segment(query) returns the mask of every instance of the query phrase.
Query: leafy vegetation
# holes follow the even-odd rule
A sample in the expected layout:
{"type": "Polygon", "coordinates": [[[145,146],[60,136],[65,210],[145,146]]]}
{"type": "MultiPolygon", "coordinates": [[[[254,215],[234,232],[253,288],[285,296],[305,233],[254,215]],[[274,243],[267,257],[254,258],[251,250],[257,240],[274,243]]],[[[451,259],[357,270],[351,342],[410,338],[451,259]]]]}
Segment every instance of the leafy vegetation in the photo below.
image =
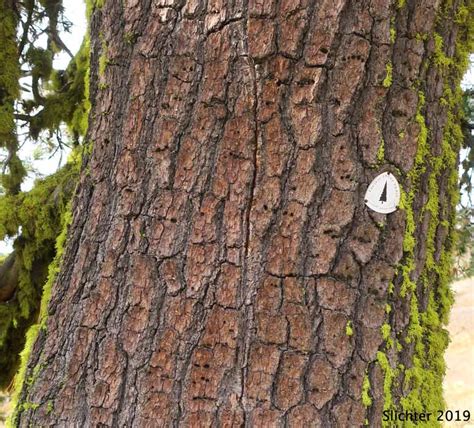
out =
{"type": "Polygon", "coordinates": [[[87,37],[79,52],[73,57],[60,38],[60,31],[68,30],[71,24],[64,18],[62,0],[30,0],[23,2],[0,0],[0,37],[2,44],[0,51],[0,240],[7,238],[14,239],[14,251],[9,257],[3,256],[0,260],[0,388],[5,388],[10,384],[19,364],[19,355],[25,344],[25,333],[37,319],[44,285],[48,277],[48,267],[57,253],[56,240],[63,228],[63,224],[79,173],[81,137],[86,131],[89,108],[88,93],[89,45],[87,37]],[[68,146],[74,148],[68,163],[53,175],[37,180],[32,190],[23,193],[21,187],[28,171],[28,165],[19,157],[19,148],[28,139],[47,149],[38,151],[47,155],[68,146]],[[66,70],[54,70],[53,57],[62,50],[72,57],[66,70]]]}

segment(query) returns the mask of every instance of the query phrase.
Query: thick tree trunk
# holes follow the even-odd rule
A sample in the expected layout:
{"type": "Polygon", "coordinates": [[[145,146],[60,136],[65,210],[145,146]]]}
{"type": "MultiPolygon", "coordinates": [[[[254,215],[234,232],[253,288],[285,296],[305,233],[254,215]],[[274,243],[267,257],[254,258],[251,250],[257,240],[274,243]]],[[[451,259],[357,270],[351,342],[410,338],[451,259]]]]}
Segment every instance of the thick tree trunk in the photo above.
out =
{"type": "Polygon", "coordinates": [[[454,43],[460,39],[459,4],[447,7],[433,0],[401,2],[397,7],[386,1],[208,1],[108,1],[94,12],[91,24],[91,117],[88,138],[95,145],[90,160],[86,160],[73,211],[74,217],[61,270],[53,290],[46,330],[41,330],[32,351],[15,421],[20,426],[324,426],[380,426],[383,409],[431,410],[441,406],[442,355],[445,336],[441,327],[449,301],[445,275],[439,266],[448,264],[458,141],[447,134],[455,127],[453,92],[459,76],[456,66],[444,62],[458,59],[454,43]],[[364,205],[364,193],[373,177],[386,170],[395,174],[403,189],[402,208],[389,215],[376,214],[364,205]]]}

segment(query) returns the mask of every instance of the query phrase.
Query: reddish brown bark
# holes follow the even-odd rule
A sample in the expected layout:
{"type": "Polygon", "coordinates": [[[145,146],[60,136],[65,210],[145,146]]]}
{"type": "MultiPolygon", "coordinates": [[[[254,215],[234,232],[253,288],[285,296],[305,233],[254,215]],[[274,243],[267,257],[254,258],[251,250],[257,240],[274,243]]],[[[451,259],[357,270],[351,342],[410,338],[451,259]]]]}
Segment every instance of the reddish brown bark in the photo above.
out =
{"type": "MultiPolygon", "coordinates": [[[[433,48],[416,39],[416,33],[433,31],[436,1],[411,2],[399,11],[387,1],[208,1],[108,1],[92,18],[92,111],[88,138],[95,144],[92,156],[86,163],[75,202],[73,223],[61,271],[53,292],[47,330],[40,333],[29,366],[42,365],[33,385],[24,388],[22,400],[39,404],[19,414],[19,425],[108,426],[361,426],[367,417],[372,427],[378,425],[383,404],[382,370],[373,362],[383,343],[380,327],[387,318],[388,287],[402,258],[405,215],[401,210],[387,216],[370,213],[364,204],[364,193],[370,180],[383,169],[394,172],[401,181],[413,165],[420,126],[414,121],[419,97],[412,84],[417,78],[428,82],[426,115],[434,136],[433,147],[440,147],[442,124],[432,119],[439,116],[439,76],[433,66],[423,67],[433,48]],[[363,376],[370,369],[374,404],[368,411],[360,401],[363,376]],[[388,62],[393,64],[393,86],[382,86],[388,62]],[[377,166],[377,152],[383,135],[386,163],[377,166]],[[98,75],[99,55],[109,58],[104,77],[98,75]],[[397,32],[395,44],[390,41],[390,20],[397,32]],[[352,321],[354,336],[346,335],[347,321],[352,321]]],[[[389,321],[396,330],[406,328],[410,303],[401,301],[389,321]]]]}

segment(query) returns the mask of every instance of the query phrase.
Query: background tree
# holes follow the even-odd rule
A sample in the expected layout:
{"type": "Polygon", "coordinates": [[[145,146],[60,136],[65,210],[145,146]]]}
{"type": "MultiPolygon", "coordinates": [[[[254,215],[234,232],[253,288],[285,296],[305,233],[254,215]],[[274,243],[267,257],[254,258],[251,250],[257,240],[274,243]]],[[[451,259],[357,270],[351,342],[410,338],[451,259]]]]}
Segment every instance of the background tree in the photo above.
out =
{"type": "Polygon", "coordinates": [[[21,192],[21,186],[28,172],[28,165],[19,153],[20,146],[29,140],[35,141],[39,152],[48,155],[73,141],[69,146],[78,145],[87,125],[88,102],[85,97],[86,75],[88,68],[88,40],[84,42],[80,52],[74,57],[66,70],[54,70],[53,65],[54,56],[61,50],[67,50],[59,36],[59,31],[68,30],[70,25],[63,15],[62,1],[54,0],[33,1],[0,0],[0,240],[9,237],[15,240],[14,250],[0,266],[0,388],[4,388],[10,383],[18,365],[20,351],[24,348],[26,331],[37,319],[43,286],[47,278],[48,268],[55,254],[55,241],[61,230],[61,222],[74,189],[79,167],[79,161],[73,161],[57,173],[41,181],[29,192],[21,192]],[[70,137],[65,136],[64,123],[68,125],[70,137]]]}
{"type": "Polygon", "coordinates": [[[109,3],[98,2],[91,21],[91,119],[87,138],[95,143],[92,155],[85,158],[65,252],[48,308],[44,305],[40,324],[30,331],[19,383],[14,425],[160,425],[341,426],[380,425],[382,410],[435,411],[442,408],[443,353],[448,341],[444,327],[452,298],[448,287],[458,189],[458,153],[463,142],[460,83],[472,45],[472,8],[462,1],[353,2],[299,1],[232,3],[185,1],[109,3]],[[363,196],[370,180],[383,170],[392,172],[403,186],[401,209],[385,217],[366,209],[363,196]]]}
{"type": "Polygon", "coordinates": [[[471,86],[463,91],[463,97],[464,117],[461,124],[464,136],[464,156],[461,163],[461,170],[460,185],[462,197],[458,208],[458,218],[457,222],[458,238],[458,247],[456,253],[456,257],[455,272],[458,277],[465,276],[469,277],[474,275],[474,202],[472,199],[472,189],[474,165],[474,90],[471,86]]]}

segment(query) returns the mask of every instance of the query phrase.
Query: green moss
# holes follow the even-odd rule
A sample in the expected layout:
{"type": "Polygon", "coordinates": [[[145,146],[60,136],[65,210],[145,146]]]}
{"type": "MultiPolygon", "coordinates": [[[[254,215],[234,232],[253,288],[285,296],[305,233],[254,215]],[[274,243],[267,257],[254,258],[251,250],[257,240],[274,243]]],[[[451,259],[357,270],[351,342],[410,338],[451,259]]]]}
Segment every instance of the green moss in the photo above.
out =
{"type": "Polygon", "coordinates": [[[21,237],[15,241],[16,291],[14,298],[7,302],[0,304],[0,387],[4,387],[9,384],[18,366],[18,355],[25,343],[25,332],[36,319],[39,311],[43,285],[48,275],[48,265],[54,256],[54,243],[61,229],[61,218],[71,197],[79,172],[79,162],[69,163],[57,173],[38,181],[30,192],[22,192],[17,195],[8,195],[0,197],[0,239],[7,237],[15,237],[21,227],[21,237]]]}
{"type": "Polygon", "coordinates": [[[434,33],[433,37],[434,43],[434,51],[433,60],[436,66],[441,67],[449,67],[452,63],[452,58],[447,57],[444,51],[444,42],[442,37],[439,33],[434,33]]]}
{"type": "MultiPolygon", "coordinates": [[[[38,324],[31,327],[28,331],[26,335],[26,341],[25,346],[23,350],[20,355],[20,369],[15,379],[13,390],[14,390],[12,401],[14,409],[19,400],[19,395],[26,375],[27,363],[40,328],[38,324]]],[[[7,422],[7,427],[14,426],[13,419],[8,421],[7,422]]]]}
{"type": "Polygon", "coordinates": [[[18,80],[20,76],[20,72],[18,64],[18,57],[16,36],[17,18],[15,11],[10,5],[12,3],[5,0],[0,0],[0,40],[2,40],[2,47],[0,50],[0,88],[12,99],[16,99],[19,95],[19,87],[18,80]]]}
{"type": "Polygon", "coordinates": [[[390,338],[391,328],[391,327],[388,323],[384,323],[381,327],[381,331],[383,339],[386,341],[390,338]]]}
{"type": "Polygon", "coordinates": [[[366,371],[363,381],[362,388],[362,392],[361,396],[363,405],[367,408],[371,406],[372,404],[372,399],[370,395],[370,387],[371,387],[369,378],[367,373],[366,371]]]}
{"type": "MultiPolygon", "coordinates": [[[[392,368],[387,357],[385,353],[378,351],[377,354],[377,361],[381,368],[384,374],[384,383],[383,387],[384,395],[384,410],[390,410],[394,408],[394,405],[392,395],[392,385],[397,372],[397,370],[392,368]]],[[[390,424],[386,422],[382,422],[382,426],[390,426],[390,424]]]]}
{"type": "Polygon", "coordinates": [[[377,152],[377,160],[379,163],[383,163],[385,160],[385,143],[383,138],[382,138],[378,149],[377,152]]]}
{"type": "Polygon", "coordinates": [[[19,192],[22,181],[26,174],[26,171],[17,155],[18,147],[18,143],[16,135],[16,125],[14,115],[14,105],[19,96],[19,83],[20,73],[19,58],[17,48],[17,37],[16,32],[18,21],[17,11],[14,2],[4,0],[0,0],[0,38],[1,42],[0,57],[0,147],[6,150],[8,153],[9,162],[4,164],[4,170],[0,174],[1,178],[0,185],[7,194],[15,194],[19,192]]]}
{"type": "Polygon", "coordinates": [[[126,32],[124,35],[124,39],[125,43],[129,45],[133,45],[136,43],[138,36],[139,35],[133,32],[126,32]]]}
{"type": "Polygon", "coordinates": [[[382,83],[382,84],[385,88],[389,88],[392,84],[392,79],[393,67],[391,62],[388,62],[386,65],[386,75],[382,83]]]}
{"type": "Polygon", "coordinates": [[[95,8],[99,9],[103,8],[104,5],[106,0],[85,0],[86,6],[86,15],[89,20],[91,16],[93,11],[95,8]]]}
{"type": "Polygon", "coordinates": [[[28,364],[28,360],[33,346],[40,331],[45,328],[47,319],[47,307],[51,294],[51,289],[59,269],[67,234],[67,230],[72,218],[70,203],[61,216],[62,230],[56,240],[56,254],[54,260],[49,266],[48,280],[44,286],[41,301],[39,319],[38,323],[31,326],[26,335],[26,342],[25,347],[21,354],[20,368],[15,378],[14,391],[12,401],[15,411],[9,421],[10,426],[16,426],[16,421],[18,414],[27,409],[25,403],[18,401],[24,386],[33,384],[41,369],[41,365],[35,367],[31,377],[27,379],[26,376],[28,364]]]}
{"type": "Polygon", "coordinates": [[[397,7],[398,9],[402,9],[406,4],[406,0],[398,0],[397,7]]]}
{"type": "Polygon", "coordinates": [[[397,35],[396,29],[393,22],[392,21],[390,28],[390,43],[395,43],[396,37],[396,33],[397,35]]]}
{"type": "Polygon", "coordinates": [[[99,58],[99,65],[98,69],[99,77],[101,78],[105,76],[105,72],[107,67],[109,63],[108,52],[107,44],[105,40],[102,35],[101,40],[101,54],[99,58]]]}
{"type": "Polygon", "coordinates": [[[349,319],[346,324],[345,331],[346,335],[350,337],[353,336],[354,332],[351,319],[350,321],[349,319]]]}
{"type": "MultiPolygon", "coordinates": [[[[398,365],[396,370],[392,368],[385,353],[379,352],[377,359],[384,372],[384,387],[385,409],[396,407],[403,411],[416,411],[433,412],[444,409],[442,382],[445,371],[443,355],[448,343],[448,334],[444,328],[452,301],[452,294],[449,286],[452,249],[454,242],[455,207],[459,198],[456,163],[462,140],[460,106],[461,100],[459,84],[467,65],[467,55],[472,49],[472,15],[462,5],[456,16],[459,26],[454,57],[450,58],[445,55],[442,36],[433,34],[434,51],[431,63],[437,67],[446,85],[440,104],[445,108],[447,119],[444,129],[440,153],[431,151],[429,134],[423,114],[425,100],[422,92],[419,93],[419,101],[415,121],[419,127],[418,145],[413,167],[407,174],[407,187],[402,191],[400,208],[405,211],[406,223],[403,245],[404,257],[399,269],[400,297],[409,299],[409,323],[404,341],[411,360],[406,366],[398,365]],[[413,280],[415,265],[415,251],[417,244],[415,237],[416,225],[429,221],[425,239],[426,245],[426,260],[418,260],[420,273],[417,283],[413,280]],[[391,390],[395,381],[403,382],[400,386],[404,392],[399,403],[394,403],[391,390]],[[414,201],[422,191],[427,195],[424,205],[415,217],[414,201]],[[447,229],[447,237],[438,251],[437,234],[441,226],[447,229]],[[427,304],[421,307],[418,296],[421,291],[428,296],[427,304]],[[444,185],[444,198],[440,201],[440,182],[444,185]],[[423,178],[423,189],[420,184],[423,178]]],[[[390,329],[383,325],[382,335],[386,341],[390,340],[390,329]]],[[[443,19],[452,19],[452,8],[442,5],[447,14],[443,19]]],[[[394,349],[398,354],[405,349],[397,339],[394,349]]],[[[439,426],[435,421],[425,426],[439,426]]],[[[402,426],[415,426],[409,422],[402,426]]]]}
{"type": "Polygon", "coordinates": [[[416,33],[415,38],[416,40],[420,42],[425,41],[428,39],[428,33],[420,32],[422,33],[416,33]]]}

